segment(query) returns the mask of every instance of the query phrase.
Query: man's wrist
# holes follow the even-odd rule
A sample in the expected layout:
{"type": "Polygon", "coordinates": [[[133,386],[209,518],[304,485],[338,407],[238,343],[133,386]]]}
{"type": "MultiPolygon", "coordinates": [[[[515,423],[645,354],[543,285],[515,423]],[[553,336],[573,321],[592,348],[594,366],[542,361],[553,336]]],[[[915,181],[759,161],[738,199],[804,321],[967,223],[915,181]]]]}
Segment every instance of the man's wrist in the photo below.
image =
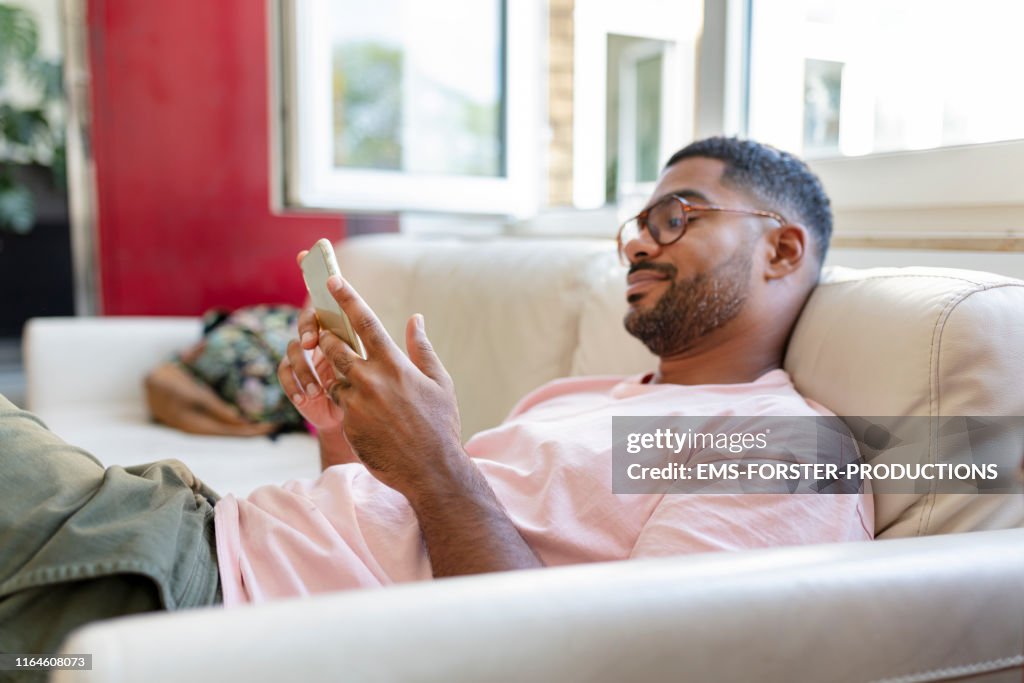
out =
{"type": "Polygon", "coordinates": [[[325,470],[332,465],[350,463],[358,461],[346,439],[340,423],[332,426],[324,428],[317,427],[317,435],[319,443],[321,470],[325,470]]]}
{"type": "Polygon", "coordinates": [[[314,423],[310,423],[314,429],[317,436],[322,442],[325,439],[331,440],[343,438],[343,426],[339,423],[331,424],[322,426],[314,423]]]}
{"type": "Polygon", "coordinates": [[[423,458],[423,462],[429,462],[431,466],[409,480],[409,485],[402,488],[407,490],[400,491],[409,501],[414,510],[418,510],[461,500],[470,500],[479,496],[483,476],[460,446],[450,448],[445,453],[431,457],[423,458]]]}

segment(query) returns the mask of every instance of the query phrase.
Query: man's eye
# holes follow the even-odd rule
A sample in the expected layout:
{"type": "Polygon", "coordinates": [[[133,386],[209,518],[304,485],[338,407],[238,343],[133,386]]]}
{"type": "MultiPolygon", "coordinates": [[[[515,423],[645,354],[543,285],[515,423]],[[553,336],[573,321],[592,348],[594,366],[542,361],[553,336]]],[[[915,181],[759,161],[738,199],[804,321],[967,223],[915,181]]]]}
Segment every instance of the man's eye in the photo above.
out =
{"type": "Polygon", "coordinates": [[[681,227],[684,223],[683,218],[674,218],[669,221],[669,228],[674,229],[681,227]]]}

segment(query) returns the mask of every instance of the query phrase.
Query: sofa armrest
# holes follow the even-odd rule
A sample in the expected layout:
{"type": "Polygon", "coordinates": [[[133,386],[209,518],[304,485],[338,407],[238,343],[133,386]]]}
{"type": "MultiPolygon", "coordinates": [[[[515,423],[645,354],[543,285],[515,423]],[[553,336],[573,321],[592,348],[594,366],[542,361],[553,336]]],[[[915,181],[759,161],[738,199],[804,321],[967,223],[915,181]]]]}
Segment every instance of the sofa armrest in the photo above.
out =
{"type": "Polygon", "coordinates": [[[510,681],[871,680],[933,672],[948,675],[1010,669],[1024,664],[1024,529],[960,535],[698,555],[468,577],[230,609],[212,608],[174,614],[124,618],[96,624],[72,634],[63,652],[93,654],[93,671],[58,672],[56,683],[187,680],[198,675],[210,680],[510,681]]]}
{"type": "Polygon", "coordinates": [[[40,414],[73,406],[103,403],[139,402],[144,400],[142,382],[148,372],[174,353],[199,340],[201,335],[201,322],[199,318],[173,317],[60,317],[32,319],[27,323],[23,338],[23,348],[28,408],[40,414]]]}

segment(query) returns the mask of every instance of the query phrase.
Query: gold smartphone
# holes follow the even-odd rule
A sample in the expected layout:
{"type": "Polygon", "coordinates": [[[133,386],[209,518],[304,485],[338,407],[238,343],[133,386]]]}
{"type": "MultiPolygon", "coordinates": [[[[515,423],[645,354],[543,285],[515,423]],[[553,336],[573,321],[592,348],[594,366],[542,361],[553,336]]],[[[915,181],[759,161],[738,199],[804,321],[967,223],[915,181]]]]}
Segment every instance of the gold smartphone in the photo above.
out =
{"type": "Polygon", "coordinates": [[[348,344],[359,356],[365,359],[366,355],[364,347],[346,315],[329,291],[326,284],[329,277],[341,274],[331,242],[326,239],[319,239],[301,260],[301,267],[305,284],[314,306],[320,327],[333,333],[348,344]]]}

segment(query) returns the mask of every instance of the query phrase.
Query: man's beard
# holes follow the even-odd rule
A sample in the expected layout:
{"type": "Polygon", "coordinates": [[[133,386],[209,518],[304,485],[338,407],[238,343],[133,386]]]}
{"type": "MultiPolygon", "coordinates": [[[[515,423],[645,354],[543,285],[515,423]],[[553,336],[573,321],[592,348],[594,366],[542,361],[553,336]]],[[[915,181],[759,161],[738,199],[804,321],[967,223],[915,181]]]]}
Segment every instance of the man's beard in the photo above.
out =
{"type": "Polygon", "coordinates": [[[681,281],[676,281],[677,269],[669,264],[642,263],[630,271],[650,269],[668,276],[671,284],[651,310],[629,310],[623,321],[627,331],[642,342],[653,354],[663,357],[678,354],[690,348],[696,341],[724,325],[738,315],[748,295],[752,260],[753,244],[742,246],[726,261],[712,269],[681,281]]]}

